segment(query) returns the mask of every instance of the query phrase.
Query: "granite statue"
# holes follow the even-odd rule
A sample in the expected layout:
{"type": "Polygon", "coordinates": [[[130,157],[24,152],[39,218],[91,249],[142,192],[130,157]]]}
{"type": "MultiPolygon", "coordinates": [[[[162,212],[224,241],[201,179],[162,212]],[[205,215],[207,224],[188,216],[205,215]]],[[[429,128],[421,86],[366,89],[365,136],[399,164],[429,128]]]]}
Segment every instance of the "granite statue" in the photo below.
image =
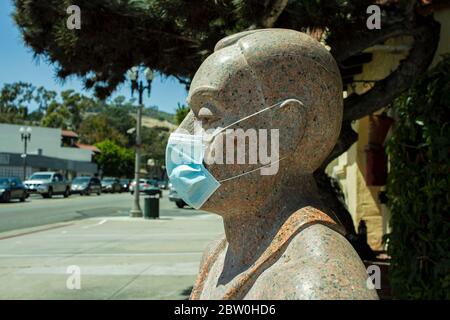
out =
{"type": "MultiPolygon", "coordinates": [[[[320,200],[313,173],[322,163],[335,145],[340,131],[343,110],[342,81],[336,62],[324,46],[304,33],[283,29],[261,29],[242,32],[225,38],[218,42],[213,53],[202,64],[193,78],[188,97],[188,101],[191,111],[176,132],[215,132],[204,144],[201,168],[189,168],[190,172],[207,171],[217,183],[207,185],[208,193],[197,203],[201,209],[220,215],[223,220],[225,234],[223,238],[210,244],[207,248],[201,262],[199,274],[190,299],[378,299],[376,291],[368,286],[368,276],[363,263],[344,235],[345,231],[337,219],[320,200]],[[278,143],[271,151],[276,155],[276,169],[270,174],[261,174],[262,168],[267,168],[267,164],[260,161],[216,162],[219,151],[225,155],[227,147],[219,147],[225,140],[236,146],[239,138],[231,129],[241,129],[241,132],[277,130],[277,141],[266,138],[263,144],[257,143],[256,148],[267,148],[278,143]]],[[[193,180],[173,169],[169,173],[174,179],[189,181],[185,194],[196,190],[193,180]]],[[[235,148],[230,155],[237,154],[235,148]]]]}

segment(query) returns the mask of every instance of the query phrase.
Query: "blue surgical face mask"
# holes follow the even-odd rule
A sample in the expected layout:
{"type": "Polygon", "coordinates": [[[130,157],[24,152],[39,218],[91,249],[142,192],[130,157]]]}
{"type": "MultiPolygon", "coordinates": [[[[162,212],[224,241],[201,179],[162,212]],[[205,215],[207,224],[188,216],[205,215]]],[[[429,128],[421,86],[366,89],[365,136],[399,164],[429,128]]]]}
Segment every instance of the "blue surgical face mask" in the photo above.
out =
{"type": "Polygon", "coordinates": [[[220,184],[205,167],[203,164],[204,153],[205,149],[201,135],[194,135],[178,133],[172,133],[169,138],[166,151],[166,168],[169,179],[175,189],[179,195],[187,204],[196,209],[200,208],[212,194],[216,191],[220,184]]]}
{"type": "MultiPolygon", "coordinates": [[[[242,121],[246,120],[253,116],[278,106],[280,106],[280,102],[257,112],[223,128],[217,129],[213,134],[206,137],[202,134],[196,135],[175,132],[170,135],[166,150],[166,170],[170,181],[179,195],[187,204],[196,209],[200,208],[220,186],[222,182],[228,181],[259,170],[268,165],[264,165],[253,170],[219,181],[207,170],[203,163],[205,148],[205,141],[209,142],[218,134],[242,121]]],[[[284,157],[276,161],[281,161],[284,157]]]]}

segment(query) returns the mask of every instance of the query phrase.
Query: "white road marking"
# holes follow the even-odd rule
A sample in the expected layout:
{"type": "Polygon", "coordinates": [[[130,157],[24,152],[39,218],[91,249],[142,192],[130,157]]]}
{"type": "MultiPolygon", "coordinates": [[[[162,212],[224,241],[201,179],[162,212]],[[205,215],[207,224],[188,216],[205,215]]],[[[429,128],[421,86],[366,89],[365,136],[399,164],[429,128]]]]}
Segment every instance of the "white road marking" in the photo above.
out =
{"type": "Polygon", "coordinates": [[[83,229],[88,229],[92,227],[98,226],[104,224],[107,220],[108,219],[105,219],[101,220],[101,221],[97,223],[92,225],[84,226],[83,229]]]}

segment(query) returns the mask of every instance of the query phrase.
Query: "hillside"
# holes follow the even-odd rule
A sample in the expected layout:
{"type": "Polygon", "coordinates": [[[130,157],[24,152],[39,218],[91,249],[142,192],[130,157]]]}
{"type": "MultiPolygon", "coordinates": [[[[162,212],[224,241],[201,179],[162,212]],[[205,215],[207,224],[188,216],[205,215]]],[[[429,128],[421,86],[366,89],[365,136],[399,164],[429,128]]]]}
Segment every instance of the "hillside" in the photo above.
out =
{"type": "Polygon", "coordinates": [[[157,127],[162,128],[166,128],[170,131],[176,130],[177,126],[177,125],[166,120],[162,120],[149,116],[143,116],[142,119],[142,126],[150,128],[154,128],[157,127]]]}

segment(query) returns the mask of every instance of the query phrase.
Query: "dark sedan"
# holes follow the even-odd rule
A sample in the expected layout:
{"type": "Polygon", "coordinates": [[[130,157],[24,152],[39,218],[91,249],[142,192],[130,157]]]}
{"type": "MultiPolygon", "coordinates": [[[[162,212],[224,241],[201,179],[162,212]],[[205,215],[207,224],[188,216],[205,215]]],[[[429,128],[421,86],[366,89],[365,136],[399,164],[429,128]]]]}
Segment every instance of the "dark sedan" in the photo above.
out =
{"type": "Polygon", "coordinates": [[[4,202],[8,202],[12,199],[19,199],[23,203],[28,196],[28,193],[26,188],[23,184],[21,180],[17,178],[0,178],[0,199],[4,202]]]}
{"type": "Polygon", "coordinates": [[[122,188],[122,191],[128,192],[130,188],[130,186],[131,180],[129,179],[120,179],[120,183],[122,188]]]}
{"type": "Polygon", "coordinates": [[[102,191],[104,192],[108,192],[113,193],[117,192],[121,193],[122,191],[122,187],[120,183],[119,179],[115,178],[103,178],[101,182],[102,191]]]}
{"type": "Polygon", "coordinates": [[[77,177],[72,181],[71,188],[71,193],[83,195],[90,195],[91,193],[95,193],[100,196],[102,190],[102,186],[101,185],[100,180],[94,177],[77,177]]]}
{"type": "Polygon", "coordinates": [[[161,189],[165,190],[168,189],[168,182],[164,180],[160,180],[157,182],[157,186],[161,189]]]}

